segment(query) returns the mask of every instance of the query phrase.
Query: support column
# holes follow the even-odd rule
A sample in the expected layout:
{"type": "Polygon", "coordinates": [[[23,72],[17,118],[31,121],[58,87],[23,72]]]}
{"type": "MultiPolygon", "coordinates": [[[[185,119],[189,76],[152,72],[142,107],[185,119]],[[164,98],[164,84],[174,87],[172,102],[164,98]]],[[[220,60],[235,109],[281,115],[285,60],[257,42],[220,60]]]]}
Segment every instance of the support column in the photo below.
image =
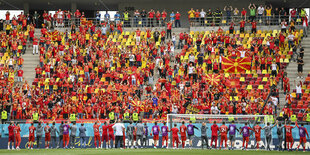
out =
{"type": "Polygon", "coordinates": [[[29,13],[29,3],[28,2],[24,2],[23,5],[24,13],[25,15],[29,13]]]}

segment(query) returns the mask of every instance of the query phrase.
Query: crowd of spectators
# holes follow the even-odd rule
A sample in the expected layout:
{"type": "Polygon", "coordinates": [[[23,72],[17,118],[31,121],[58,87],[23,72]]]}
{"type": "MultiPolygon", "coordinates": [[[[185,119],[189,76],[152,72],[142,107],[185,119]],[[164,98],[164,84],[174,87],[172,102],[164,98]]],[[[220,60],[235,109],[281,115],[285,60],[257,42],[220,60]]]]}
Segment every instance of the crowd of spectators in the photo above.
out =
{"type": "Polygon", "coordinates": [[[269,32],[264,32],[260,30],[250,33],[246,31],[229,33],[220,28],[216,31],[183,33],[177,34],[167,35],[171,24],[167,24],[167,31],[148,28],[144,31],[139,29],[132,32],[124,32],[120,29],[106,29],[107,22],[102,22],[103,27],[98,27],[95,23],[82,19],[74,26],[64,32],[49,32],[43,24],[40,37],[34,37],[34,25],[26,23],[24,18],[15,25],[11,22],[5,24],[5,32],[1,32],[2,48],[2,60],[6,59],[1,68],[1,109],[5,109],[9,114],[10,119],[30,119],[36,111],[42,119],[55,119],[68,118],[69,114],[74,113],[81,119],[102,118],[108,118],[110,112],[114,112],[116,117],[122,118],[125,112],[134,113],[139,113],[140,118],[151,119],[165,119],[168,113],[180,113],[221,114],[256,114],[263,107],[263,114],[276,114],[278,104],[278,92],[277,85],[285,76],[285,68],[294,52],[294,47],[298,46],[302,36],[299,30],[294,29],[269,32]],[[32,54],[38,54],[41,60],[35,69],[36,75],[33,83],[29,84],[23,80],[22,63],[22,54],[26,50],[28,39],[36,50],[32,54]],[[250,57],[251,68],[249,72],[244,70],[236,73],[225,73],[222,62],[223,57],[228,57],[232,59],[250,57]],[[266,106],[262,106],[270,93],[274,96],[266,106]],[[292,43],[288,41],[288,35],[293,35],[292,43]],[[210,75],[216,76],[211,83],[210,75]],[[175,48],[179,48],[181,52],[176,52],[175,48]],[[14,84],[14,77],[17,73],[17,78],[14,84]],[[189,105],[193,109],[188,109],[189,105]]]}

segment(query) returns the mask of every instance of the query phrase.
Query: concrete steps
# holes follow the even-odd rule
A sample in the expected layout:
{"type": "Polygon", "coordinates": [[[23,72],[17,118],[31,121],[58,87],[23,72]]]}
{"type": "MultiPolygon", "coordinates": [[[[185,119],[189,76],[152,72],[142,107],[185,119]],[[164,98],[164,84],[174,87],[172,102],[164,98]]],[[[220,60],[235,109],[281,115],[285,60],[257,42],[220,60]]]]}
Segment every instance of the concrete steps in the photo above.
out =
{"type": "MultiPolygon", "coordinates": [[[[289,64],[286,70],[288,78],[290,79],[290,83],[291,91],[296,87],[294,83],[294,81],[299,82],[299,81],[304,82],[306,76],[307,76],[310,71],[310,37],[308,37],[302,39],[301,44],[304,48],[304,55],[303,59],[304,63],[303,70],[303,76],[304,78],[298,78],[297,79],[298,75],[297,69],[298,65],[296,62],[292,61],[289,64]]],[[[280,96],[280,102],[284,101],[283,102],[283,104],[281,103],[282,107],[285,103],[285,96],[281,97],[281,95],[280,96]]],[[[299,49],[296,51],[299,52],[299,49]]],[[[282,92],[281,94],[283,94],[283,91],[280,92],[282,92]]]]}

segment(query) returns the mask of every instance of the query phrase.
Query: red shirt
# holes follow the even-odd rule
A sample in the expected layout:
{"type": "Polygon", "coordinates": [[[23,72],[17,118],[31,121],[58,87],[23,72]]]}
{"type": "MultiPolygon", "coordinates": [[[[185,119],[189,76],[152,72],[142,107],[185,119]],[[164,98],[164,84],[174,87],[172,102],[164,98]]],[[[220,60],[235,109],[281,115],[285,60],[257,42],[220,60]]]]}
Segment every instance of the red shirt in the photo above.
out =
{"type": "Polygon", "coordinates": [[[253,30],[254,28],[255,30],[257,23],[258,22],[251,22],[253,30]]]}
{"type": "Polygon", "coordinates": [[[175,127],[171,129],[172,135],[174,137],[178,137],[178,135],[179,129],[175,127]]]}
{"type": "Polygon", "coordinates": [[[175,15],[175,19],[177,20],[181,20],[180,19],[181,14],[180,13],[176,13],[175,15]]]}
{"type": "Polygon", "coordinates": [[[114,124],[109,124],[108,127],[109,136],[110,134],[113,135],[114,133],[114,132],[113,128],[112,128],[114,124]]]}
{"type": "Polygon", "coordinates": [[[245,26],[245,21],[241,21],[240,23],[240,27],[244,28],[245,26]]]}
{"type": "Polygon", "coordinates": [[[261,134],[261,130],[262,128],[258,125],[257,124],[254,128],[255,136],[260,136],[261,134]]]}
{"type": "Polygon", "coordinates": [[[172,26],[172,23],[169,22],[167,25],[167,30],[171,30],[172,26]]]}
{"type": "MultiPolygon", "coordinates": [[[[223,136],[227,135],[228,127],[224,125],[223,124],[220,128],[220,132],[222,136],[223,136]]],[[[213,131],[212,132],[213,134],[213,131]]],[[[217,133],[217,132],[216,131],[216,133],[217,133]]]]}
{"type": "Polygon", "coordinates": [[[23,75],[23,70],[18,70],[18,77],[22,77],[23,75]]]}
{"type": "Polygon", "coordinates": [[[245,16],[247,12],[248,11],[244,10],[240,13],[244,16],[245,16]]]}
{"type": "Polygon", "coordinates": [[[107,135],[108,130],[107,132],[108,129],[108,126],[107,125],[103,125],[102,128],[102,135],[107,135]]]}
{"type": "Polygon", "coordinates": [[[186,136],[187,127],[184,125],[183,124],[180,128],[180,133],[182,137],[186,136]]]}
{"type": "Polygon", "coordinates": [[[94,124],[93,127],[94,131],[94,135],[99,135],[99,129],[100,125],[96,124],[98,125],[94,124]]]}
{"type": "Polygon", "coordinates": [[[19,126],[15,126],[14,131],[16,137],[17,135],[20,136],[20,132],[21,130],[19,126]]]}
{"type": "Polygon", "coordinates": [[[211,126],[212,136],[217,136],[218,134],[219,129],[218,125],[214,124],[211,126]]]}
{"type": "Polygon", "coordinates": [[[30,126],[29,129],[29,136],[34,136],[34,132],[36,129],[34,126],[30,126]]]}
{"type": "Polygon", "coordinates": [[[284,127],[285,127],[286,136],[292,136],[292,131],[293,127],[289,125],[285,125],[284,127]]]}
{"type": "Polygon", "coordinates": [[[50,135],[50,127],[49,126],[46,126],[44,127],[45,135],[50,135]]]}

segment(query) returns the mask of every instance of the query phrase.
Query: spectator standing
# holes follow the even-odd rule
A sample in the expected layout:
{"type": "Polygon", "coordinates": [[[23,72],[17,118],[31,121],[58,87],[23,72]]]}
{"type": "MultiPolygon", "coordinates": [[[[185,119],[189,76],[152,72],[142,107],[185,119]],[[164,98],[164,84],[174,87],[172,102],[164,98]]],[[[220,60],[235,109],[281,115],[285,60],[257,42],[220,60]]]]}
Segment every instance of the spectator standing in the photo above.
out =
{"type": "Polygon", "coordinates": [[[261,4],[257,9],[257,11],[259,23],[263,23],[263,17],[265,9],[261,4]]]}
{"type": "Polygon", "coordinates": [[[206,13],[203,8],[202,10],[201,8],[200,15],[200,26],[204,26],[205,21],[206,13]]]}
{"type": "Polygon", "coordinates": [[[142,27],[146,27],[147,26],[146,22],[147,24],[147,11],[146,13],[145,9],[143,9],[140,14],[142,19],[142,27]]]}
{"type": "Polygon", "coordinates": [[[175,13],[172,11],[170,15],[170,22],[173,23],[175,22],[175,13]]]}
{"type": "Polygon", "coordinates": [[[241,19],[242,19],[246,21],[247,17],[247,12],[245,8],[243,8],[241,12],[241,19]]]}
{"type": "Polygon", "coordinates": [[[104,16],[105,22],[108,23],[110,22],[110,15],[107,10],[106,13],[104,16]]]}
{"type": "Polygon", "coordinates": [[[161,20],[162,27],[163,26],[165,26],[167,15],[167,13],[164,9],[162,13],[161,14],[162,19],[161,17],[162,22],[161,20]]]}
{"type": "Polygon", "coordinates": [[[308,20],[307,16],[305,16],[302,21],[303,30],[303,34],[306,38],[308,34],[308,28],[309,24],[308,26],[308,20]]]}
{"type": "Polygon", "coordinates": [[[225,12],[226,10],[226,21],[227,19],[226,23],[230,23],[231,19],[231,15],[233,10],[233,7],[231,6],[225,6],[224,9],[225,12]]]}
{"type": "Polygon", "coordinates": [[[178,10],[175,15],[175,27],[181,27],[180,19],[181,15],[178,10]]]}
{"type": "Polygon", "coordinates": [[[172,22],[174,21],[171,21],[167,23],[167,39],[170,38],[171,40],[172,36],[171,32],[172,30],[172,22]]]}
{"type": "Polygon", "coordinates": [[[279,15],[279,9],[277,8],[275,8],[273,12],[273,25],[278,25],[281,21],[279,15]]]}
{"type": "Polygon", "coordinates": [[[280,19],[283,20],[289,20],[287,18],[287,14],[286,10],[282,7],[280,11],[279,10],[280,19]]]}
{"type": "Polygon", "coordinates": [[[271,19],[272,7],[271,3],[269,6],[265,6],[266,16],[266,24],[269,25],[270,25],[271,19]]]}
{"type": "Polygon", "coordinates": [[[256,8],[255,4],[250,3],[250,6],[249,4],[248,8],[250,11],[250,15],[249,19],[252,23],[255,19],[256,17],[256,8]]]}
{"type": "Polygon", "coordinates": [[[97,11],[95,17],[96,15],[96,24],[100,24],[101,14],[100,15],[99,11],[97,11]]]}
{"type": "Polygon", "coordinates": [[[297,59],[298,69],[298,77],[296,78],[303,78],[303,75],[302,77],[303,73],[303,69],[304,61],[303,60],[299,55],[297,59]]]}
{"type": "Polygon", "coordinates": [[[194,25],[194,21],[195,17],[194,19],[195,15],[195,12],[192,7],[188,12],[189,22],[190,20],[190,26],[193,26],[194,25]]]}

